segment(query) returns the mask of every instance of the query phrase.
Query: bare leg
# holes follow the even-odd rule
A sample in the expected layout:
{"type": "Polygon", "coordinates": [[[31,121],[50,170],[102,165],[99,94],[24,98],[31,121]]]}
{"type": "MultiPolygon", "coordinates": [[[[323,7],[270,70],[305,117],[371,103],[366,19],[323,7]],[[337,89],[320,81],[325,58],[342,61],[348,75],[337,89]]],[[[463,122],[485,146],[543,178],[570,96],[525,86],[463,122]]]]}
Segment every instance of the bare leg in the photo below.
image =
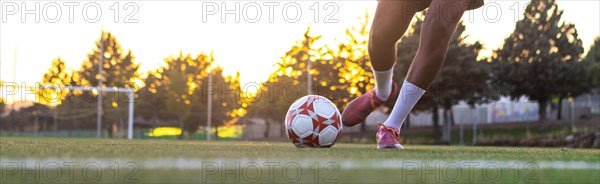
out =
{"type": "Polygon", "coordinates": [[[449,42],[460,19],[467,8],[466,1],[454,0],[450,1],[444,0],[433,0],[430,5],[429,10],[422,25],[419,49],[409,69],[406,79],[409,82],[423,89],[427,89],[436,76],[443,64],[448,47],[449,42]]]}
{"type": "Polygon", "coordinates": [[[391,69],[396,60],[395,48],[395,44],[402,36],[406,31],[412,19],[416,12],[416,10],[411,10],[410,2],[399,0],[379,0],[370,33],[369,42],[369,55],[374,71],[385,71],[391,69]]]}
{"type": "Polygon", "coordinates": [[[399,96],[390,115],[376,135],[378,144],[378,148],[389,148],[402,149],[403,147],[397,140],[402,124],[414,106],[419,100],[436,76],[443,64],[450,39],[462,15],[467,8],[467,0],[433,0],[430,6],[427,14],[421,28],[421,35],[419,48],[413,61],[409,69],[406,80],[402,85],[399,96]]]}
{"type": "Polygon", "coordinates": [[[342,122],[347,126],[353,126],[363,122],[370,113],[376,108],[384,103],[390,96],[398,93],[398,88],[393,83],[392,79],[394,62],[396,62],[395,45],[406,31],[416,11],[418,11],[414,5],[414,0],[379,0],[377,8],[371,28],[368,49],[375,80],[375,89],[368,92],[355,99],[347,105],[342,114],[342,122]]]}

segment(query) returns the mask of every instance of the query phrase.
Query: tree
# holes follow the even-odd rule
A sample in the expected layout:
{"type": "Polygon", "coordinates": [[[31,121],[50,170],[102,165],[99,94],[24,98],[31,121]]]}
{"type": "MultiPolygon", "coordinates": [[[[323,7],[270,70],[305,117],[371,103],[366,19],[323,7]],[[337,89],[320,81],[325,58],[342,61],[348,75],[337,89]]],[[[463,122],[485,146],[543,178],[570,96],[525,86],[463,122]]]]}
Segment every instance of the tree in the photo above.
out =
{"type": "Polygon", "coordinates": [[[227,126],[233,124],[237,119],[245,114],[245,109],[241,107],[241,102],[239,98],[240,91],[239,74],[235,76],[223,76],[223,68],[216,66],[209,70],[209,66],[214,62],[214,55],[202,53],[194,57],[189,54],[184,55],[181,51],[178,56],[172,56],[165,59],[166,66],[160,68],[155,71],[150,71],[145,80],[145,86],[139,90],[138,94],[140,103],[137,104],[140,110],[139,115],[147,119],[172,119],[177,120],[179,126],[183,132],[180,138],[183,138],[183,133],[187,133],[189,138],[193,136],[200,126],[207,118],[207,100],[208,76],[209,72],[213,74],[212,111],[212,120],[214,126],[226,125],[227,126]],[[162,110],[167,108],[167,112],[162,110]]]}
{"type": "Polygon", "coordinates": [[[53,123],[53,129],[55,132],[58,128],[58,115],[59,105],[62,104],[62,100],[66,97],[68,93],[68,89],[64,88],[71,83],[71,73],[67,72],[65,62],[59,57],[52,61],[51,67],[43,76],[42,80],[40,84],[45,87],[57,87],[54,89],[50,89],[46,88],[37,90],[37,98],[36,102],[42,104],[50,106],[56,106],[52,109],[53,123]]]}
{"type": "MultiPolygon", "coordinates": [[[[189,83],[194,81],[190,81],[183,71],[174,69],[167,71],[168,79],[166,85],[167,94],[166,103],[166,107],[169,112],[177,115],[180,128],[184,130],[183,122],[189,117],[193,104],[198,100],[198,96],[193,93],[195,87],[188,86],[188,82],[189,83]]],[[[181,140],[183,137],[183,132],[180,136],[181,140]]]]}
{"type": "MultiPolygon", "coordinates": [[[[4,99],[1,95],[0,97],[0,117],[1,119],[3,114],[4,115],[5,110],[5,106],[6,104],[4,99]]],[[[4,86],[4,81],[2,80],[0,80],[0,86],[4,86]]]]}
{"type": "Polygon", "coordinates": [[[584,59],[585,62],[590,65],[587,72],[589,75],[589,79],[591,80],[591,84],[592,88],[596,90],[596,92],[600,92],[600,36],[596,37],[593,44],[588,51],[588,52],[584,59]]]}
{"type": "Polygon", "coordinates": [[[340,63],[334,68],[339,68],[340,82],[347,87],[345,88],[349,94],[349,98],[352,99],[356,98],[367,92],[374,87],[374,78],[372,72],[371,64],[368,53],[369,26],[369,15],[365,11],[365,15],[359,19],[361,21],[359,27],[352,26],[346,30],[346,41],[340,44],[338,53],[336,55],[336,59],[340,59],[335,63],[340,63]]]}
{"type": "Polygon", "coordinates": [[[5,101],[1,96],[0,98],[0,117],[4,114],[5,108],[5,101]]]}
{"type": "Polygon", "coordinates": [[[51,117],[49,108],[45,105],[37,103],[33,103],[33,105],[31,106],[21,108],[18,110],[11,111],[8,118],[10,118],[12,123],[14,127],[20,131],[27,129],[32,129],[39,133],[40,130],[47,131],[48,117],[51,117]]]}
{"type": "MultiPolygon", "coordinates": [[[[64,61],[59,57],[52,61],[51,68],[44,74],[40,85],[47,87],[53,87],[62,88],[68,86],[71,81],[71,77],[70,73],[66,70],[66,66],[64,61]]],[[[63,100],[68,92],[66,89],[38,89],[37,92],[37,102],[43,104],[51,105],[52,104],[57,105],[61,104],[62,98],[63,100]]]]}
{"type": "MultiPolygon", "coordinates": [[[[1,123],[0,126],[0,130],[5,130],[9,128],[7,125],[6,120],[4,115],[5,113],[5,105],[6,107],[5,101],[1,96],[0,98],[0,121],[4,123],[1,123]]],[[[0,81],[0,85],[3,85],[3,81],[0,81]]]]}
{"type": "Polygon", "coordinates": [[[208,99],[209,93],[212,93],[211,127],[215,127],[215,139],[219,138],[218,126],[229,126],[235,124],[239,118],[245,115],[246,111],[242,104],[245,103],[241,98],[240,76],[238,72],[235,76],[224,76],[223,70],[220,66],[216,66],[210,69],[210,73],[212,76],[212,83],[208,83],[208,75],[204,76],[200,81],[202,87],[198,89],[197,94],[200,99],[192,109],[193,113],[191,117],[186,123],[186,129],[191,134],[195,132],[200,124],[200,122],[207,120],[208,110],[207,108],[208,104],[208,99]],[[209,91],[209,86],[212,86],[212,92],[209,91]]]}
{"type": "MultiPolygon", "coordinates": [[[[167,58],[165,60],[167,66],[162,69],[162,84],[164,84],[166,97],[165,102],[166,108],[168,112],[177,116],[179,125],[182,131],[186,130],[184,123],[190,115],[192,111],[192,109],[200,98],[197,90],[201,85],[200,81],[208,74],[206,70],[214,60],[213,57],[202,53],[195,58],[192,58],[190,54],[184,55],[180,52],[179,56],[167,58]]],[[[189,131],[194,132],[198,128],[196,127],[189,131]]],[[[183,140],[183,131],[179,138],[183,140]]],[[[149,85],[155,85],[155,83],[149,85]]],[[[187,126],[188,129],[191,127],[187,126]]]]}
{"type": "MultiPolygon", "coordinates": [[[[414,107],[413,111],[428,111],[432,113],[433,129],[433,136],[436,141],[439,141],[441,137],[441,131],[439,127],[439,120],[438,109],[441,108],[444,110],[445,129],[449,127],[453,120],[451,111],[451,107],[463,101],[473,107],[477,104],[483,103],[495,98],[492,93],[487,92],[488,87],[487,82],[490,78],[487,65],[484,62],[477,59],[482,46],[479,42],[471,43],[466,43],[465,40],[468,36],[463,34],[467,27],[461,22],[457,27],[451,39],[443,67],[424,95],[414,107]]],[[[408,33],[397,45],[397,63],[395,66],[394,82],[400,86],[403,82],[410,66],[417,51],[420,38],[421,25],[423,21],[422,17],[418,16],[411,29],[408,33]]],[[[392,109],[394,104],[386,104],[392,109]]]]}
{"type": "MultiPolygon", "coordinates": [[[[81,80],[77,81],[79,85],[86,86],[98,86],[100,77],[102,77],[102,87],[111,87],[132,88],[136,91],[138,87],[135,82],[139,80],[139,64],[134,62],[135,58],[130,50],[124,52],[116,37],[109,32],[102,32],[101,40],[96,41],[96,46],[91,53],[87,53],[87,59],[83,62],[78,74],[81,80]],[[100,58],[99,56],[103,56],[103,63],[102,65],[103,71],[100,76],[98,70],[100,58]],[[100,54],[101,49],[105,52],[100,54]]],[[[105,122],[104,126],[108,131],[110,137],[112,137],[114,123],[126,118],[125,108],[120,108],[119,103],[125,104],[129,102],[126,95],[115,93],[102,93],[103,97],[104,112],[111,113],[110,117],[105,115],[107,114],[103,112],[103,119],[109,122],[107,125],[105,122]]]]}
{"type": "Polygon", "coordinates": [[[152,71],[148,71],[146,76],[144,79],[144,86],[138,90],[137,95],[138,99],[141,99],[135,104],[136,112],[136,116],[141,117],[145,119],[157,119],[158,115],[161,110],[158,108],[151,108],[154,107],[159,107],[164,106],[164,99],[160,97],[165,97],[164,92],[164,87],[162,87],[163,84],[159,82],[161,77],[162,77],[158,69],[152,71]],[[157,94],[160,88],[161,92],[161,95],[157,94]]]}
{"type": "Polygon", "coordinates": [[[314,45],[322,36],[310,36],[310,28],[309,26],[303,36],[303,40],[297,41],[285,54],[277,64],[276,62],[277,70],[274,72],[280,74],[277,76],[285,75],[294,79],[297,86],[293,86],[299,89],[301,95],[297,97],[300,97],[308,94],[308,74],[311,74],[310,82],[312,82],[311,89],[311,93],[315,93],[314,86],[318,84],[318,75],[314,75],[318,72],[314,67],[314,66],[320,58],[323,48],[318,48],[314,45]]]}
{"type": "MultiPolygon", "coordinates": [[[[61,125],[67,127],[69,131],[77,129],[89,129],[96,128],[96,125],[93,123],[82,123],[82,121],[89,121],[93,119],[94,121],[97,114],[96,108],[96,104],[90,103],[89,98],[94,96],[92,92],[79,91],[75,90],[66,92],[62,98],[60,104],[55,107],[55,112],[54,116],[56,120],[65,120],[66,122],[61,125]]],[[[63,79],[64,85],[67,86],[79,86],[82,80],[79,75],[79,71],[69,71],[68,74],[68,79],[63,79]]]]}
{"type": "Polygon", "coordinates": [[[165,111],[166,105],[166,88],[163,82],[162,67],[153,71],[149,71],[148,74],[144,80],[144,87],[140,88],[137,93],[137,97],[138,99],[135,107],[136,109],[135,115],[151,121],[155,123],[160,119],[166,120],[170,118],[169,113],[165,111]]]}
{"type": "Polygon", "coordinates": [[[558,7],[555,0],[542,0],[540,1],[531,1],[527,7],[522,20],[518,21],[514,31],[504,40],[504,44],[493,53],[494,71],[493,80],[494,84],[504,89],[502,94],[510,96],[513,100],[525,96],[532,100],[537,101],[539,105],[539,123],[545,122],[546,116],[546,108],[553,97],[559,97],[559,106],[565,96],[577,96],[589,90],[589,85],[586,85],[585,63],[579,62],[583,49],[582,44],[574,24],[560,22],[563,12],[558,7]]]}

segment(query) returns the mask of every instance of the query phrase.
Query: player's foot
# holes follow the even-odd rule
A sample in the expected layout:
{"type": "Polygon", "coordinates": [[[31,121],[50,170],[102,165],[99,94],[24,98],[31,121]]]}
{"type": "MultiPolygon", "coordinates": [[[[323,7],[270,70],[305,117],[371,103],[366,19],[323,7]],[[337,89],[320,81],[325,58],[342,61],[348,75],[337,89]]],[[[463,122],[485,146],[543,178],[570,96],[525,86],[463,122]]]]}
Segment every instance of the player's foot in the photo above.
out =
{"type": "Polygon", "coordinates": [[[392,82],[392,91],[387,99],[383,100],[378,98],[375,93],[374,89],[371,90],[357,98],[352,101],[347,105],[342,114],[342,123],[346,126],[353,126],[358,124],[364,121],[371,112],[386,102],[392,100],[398,96],[398,88],[396,84],[392,82]]]}
{"type": "Polygon", "coordinates": [[[389,148],[396,149],[403,149],[403,146],[398,142],[399,132],[399,131],[391,127],[383,125],[382,123],[378,122],[380,124],[380,128],[377,133],[376,135],[377,147],[379,149],[385,149],[389,148]]]}

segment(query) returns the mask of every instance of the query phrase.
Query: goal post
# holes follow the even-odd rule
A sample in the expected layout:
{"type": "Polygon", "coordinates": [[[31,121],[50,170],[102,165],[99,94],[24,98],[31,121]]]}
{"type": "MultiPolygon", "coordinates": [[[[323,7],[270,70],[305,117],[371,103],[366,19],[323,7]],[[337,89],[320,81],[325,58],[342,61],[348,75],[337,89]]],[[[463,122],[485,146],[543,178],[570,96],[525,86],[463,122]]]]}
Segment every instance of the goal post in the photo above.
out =
{"type": "Polygon", "coordinates": [[[127,88],[110,87],[104,88],[94,87],[72,86],[65,86],[39,85],[38,87],[41,89],[47,89],[60,90],[67,89],[71,91],[97,91],[99,95],[103,92],[124,93],[126,93],[128,97],[128,112],[127,139],[133,139],[133,130],[134,112],[135,92],[133,89],[127,88]]]}

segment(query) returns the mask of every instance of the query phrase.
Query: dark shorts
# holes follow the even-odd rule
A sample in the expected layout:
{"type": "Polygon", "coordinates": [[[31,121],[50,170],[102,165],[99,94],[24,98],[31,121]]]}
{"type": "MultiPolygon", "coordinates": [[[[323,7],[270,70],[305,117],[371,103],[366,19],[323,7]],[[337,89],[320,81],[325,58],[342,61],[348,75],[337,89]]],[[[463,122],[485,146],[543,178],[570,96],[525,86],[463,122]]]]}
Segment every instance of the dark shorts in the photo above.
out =
{"type": "MultiPolygon", "coordinates": [[[[405,8],[415,11],[419,12],[429,7],[432,1],[433,0],[406,0],[408,3],[405,8]]],[[[479,8],[483,6],[484,4],[484,0],[467,0],[467,2],[463,2],[468,6],[467,9],[467,10],[471,10],[479,8]]],[[[464,3],[462,2],[456,1],[458,2],[456,3],[464,3]]],[[[461,4],[456,4],[459,5],[461,4]]]]}

